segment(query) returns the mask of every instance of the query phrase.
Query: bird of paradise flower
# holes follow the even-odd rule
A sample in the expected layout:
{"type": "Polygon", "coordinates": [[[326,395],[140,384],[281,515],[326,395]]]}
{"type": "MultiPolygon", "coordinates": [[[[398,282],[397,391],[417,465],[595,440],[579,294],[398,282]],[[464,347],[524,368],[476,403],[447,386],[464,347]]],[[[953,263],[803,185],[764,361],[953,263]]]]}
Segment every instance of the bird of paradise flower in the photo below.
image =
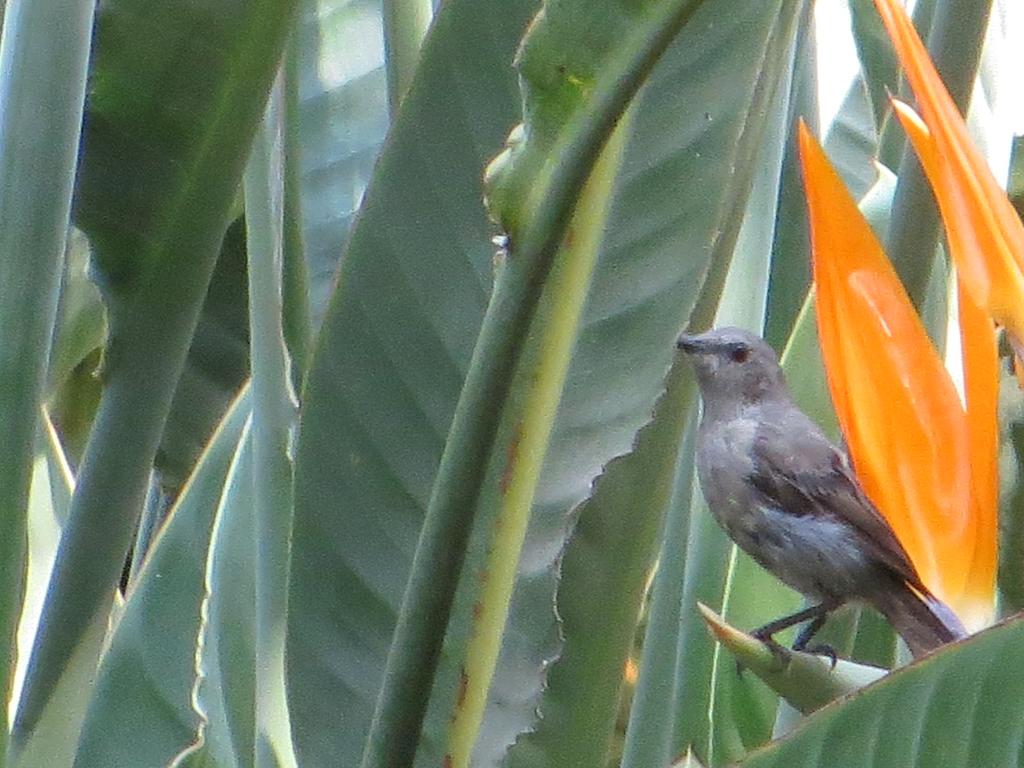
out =
{"type": "Polygon", "coordinates": [[[894,111],[906,130],[937,196],[956,272],[965,397],[960,396],[883,249],[817,142],[801,125],[800,145],[811,228],[819,335],[833,400],[853,461],[866,491],[894,528],[929,588],[954,608],[968,627],[979,628],[991,622],[994,614],[997,553],[998,358],[993,320],[1006,329],[1019,356],[1024,350],[1024,228],[976,147],[903,8],[894,0],[875,0],[923,115],[894,99],[894,111]]]}

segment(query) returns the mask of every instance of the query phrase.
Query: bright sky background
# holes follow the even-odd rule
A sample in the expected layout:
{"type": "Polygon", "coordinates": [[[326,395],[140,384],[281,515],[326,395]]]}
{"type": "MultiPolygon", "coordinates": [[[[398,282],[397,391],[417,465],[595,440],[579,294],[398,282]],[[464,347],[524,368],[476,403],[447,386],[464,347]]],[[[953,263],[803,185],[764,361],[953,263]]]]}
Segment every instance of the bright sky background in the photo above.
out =
{"type": "Polygon", "coordinates": [[[819,115],[822,127],[830,125],[838,111],[854,76],[860,66],[852,36],[848,0],[817,0],[815,11],[819,75],[818,83],[819,115]],[[829,55],[821,55],[826,50],[829,55]]]}
{"type": "MultiPolygon", "coordinates": [[[[1018,135],[1024,134],[1024,89],[1020,88],[1020,73],[1024,71],[1024,0],[994,0],[986,53],[989,72],[995,74],[994,91],[1003,137],[1009,130],[1018,135]]],[[[852,36],[848,0],[817,0],[815,8],[819,74],[819,114],[823,129],[831,123],[839,109],[852,79],[859,66],[852,36]]],[[[992,158],[997,167],[1001,165],[998,158],[992,158]]],[[[908,2],[908,8],[913,8],[914,2],[908,2]]],[[[986,121],[991,122],[992,117],[988,114],[986,121]]]]}

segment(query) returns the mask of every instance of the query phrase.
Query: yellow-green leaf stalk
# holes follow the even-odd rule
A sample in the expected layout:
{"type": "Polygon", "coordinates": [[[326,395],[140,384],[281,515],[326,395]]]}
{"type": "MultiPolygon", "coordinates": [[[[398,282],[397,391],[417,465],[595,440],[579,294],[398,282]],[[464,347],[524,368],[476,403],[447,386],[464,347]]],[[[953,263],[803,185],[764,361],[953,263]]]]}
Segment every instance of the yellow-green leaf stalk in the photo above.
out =
{"type": "Polygon", "coordinates": [[[607,142],[578,200],[575,213],[553,267],[531,335],[532,344],[516,374],[509,410],[504,416],[507,438],[498,488],[499,502],[474,613],[473,627],[460,674],[461,681],[450,726],[445,764],[446,768],[467,768],[477,736],[500,649],[521,551],[556,412],[560,400],[598,252],[624,142],[628,111],[607,142]]]}

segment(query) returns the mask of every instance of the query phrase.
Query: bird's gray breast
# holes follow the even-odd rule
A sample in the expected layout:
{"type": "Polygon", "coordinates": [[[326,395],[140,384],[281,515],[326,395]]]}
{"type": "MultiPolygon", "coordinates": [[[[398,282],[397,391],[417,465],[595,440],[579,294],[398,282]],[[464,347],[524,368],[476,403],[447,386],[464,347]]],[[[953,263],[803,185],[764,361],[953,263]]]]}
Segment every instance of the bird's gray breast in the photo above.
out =
{"type": "Polygon", "coordinates": [[[754,468],[754,450],[758,424],[755,419],[741,416],[726,420],[703,421],[698,438],[697,465],[698,475],[704,496],[711,511],[721,525],[732,535],[733,529],[743,524],[753,501],[753,489],[747,481],[754,468]]]}
{"type": "Polygon", "coordinates": [[[763,527],[756,513],[756,491],[747,480],[755,469],[754,450],[758,424],[755,420],[741,417],[702,423],[698,438],[697,469],[703,495],[711,512],[725,532],[744,549],[752,553],[749,546],[757,536],[757,530],[763,527]]]}
{"type": "Polygon", "coordinates": [[[861,591],[862,581],[870,576],[871,565],[859,545],[855,530],[830,514],[809,513],[805,510],[787,510],[769,502],[750,480],[756,468],[757,419],[740,416],[703,426],[699,435],[697,466],[702,490],[711,512],[730,537],[756,561],[790,586],[815,599],[852,596],[861,591]]]}

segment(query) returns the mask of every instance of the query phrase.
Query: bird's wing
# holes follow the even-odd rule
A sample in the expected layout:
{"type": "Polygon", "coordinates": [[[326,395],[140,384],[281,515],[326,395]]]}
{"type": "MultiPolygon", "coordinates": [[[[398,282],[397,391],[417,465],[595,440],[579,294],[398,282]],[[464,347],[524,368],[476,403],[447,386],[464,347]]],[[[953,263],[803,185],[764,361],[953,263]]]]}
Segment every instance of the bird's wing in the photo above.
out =
{"type": "Polygon", "coordinates": [[[795,515],[825,515],[840,518],[862,533],[864,542],[874,556],[917,590],[927,595],[932,594],[923,584],[908,555],[889,525],[862,491],[848,466],[845,456],[801,413],[795,410],[781,419],[761,420],[755,438],[751,484],[775,507],[795,515]]]}

